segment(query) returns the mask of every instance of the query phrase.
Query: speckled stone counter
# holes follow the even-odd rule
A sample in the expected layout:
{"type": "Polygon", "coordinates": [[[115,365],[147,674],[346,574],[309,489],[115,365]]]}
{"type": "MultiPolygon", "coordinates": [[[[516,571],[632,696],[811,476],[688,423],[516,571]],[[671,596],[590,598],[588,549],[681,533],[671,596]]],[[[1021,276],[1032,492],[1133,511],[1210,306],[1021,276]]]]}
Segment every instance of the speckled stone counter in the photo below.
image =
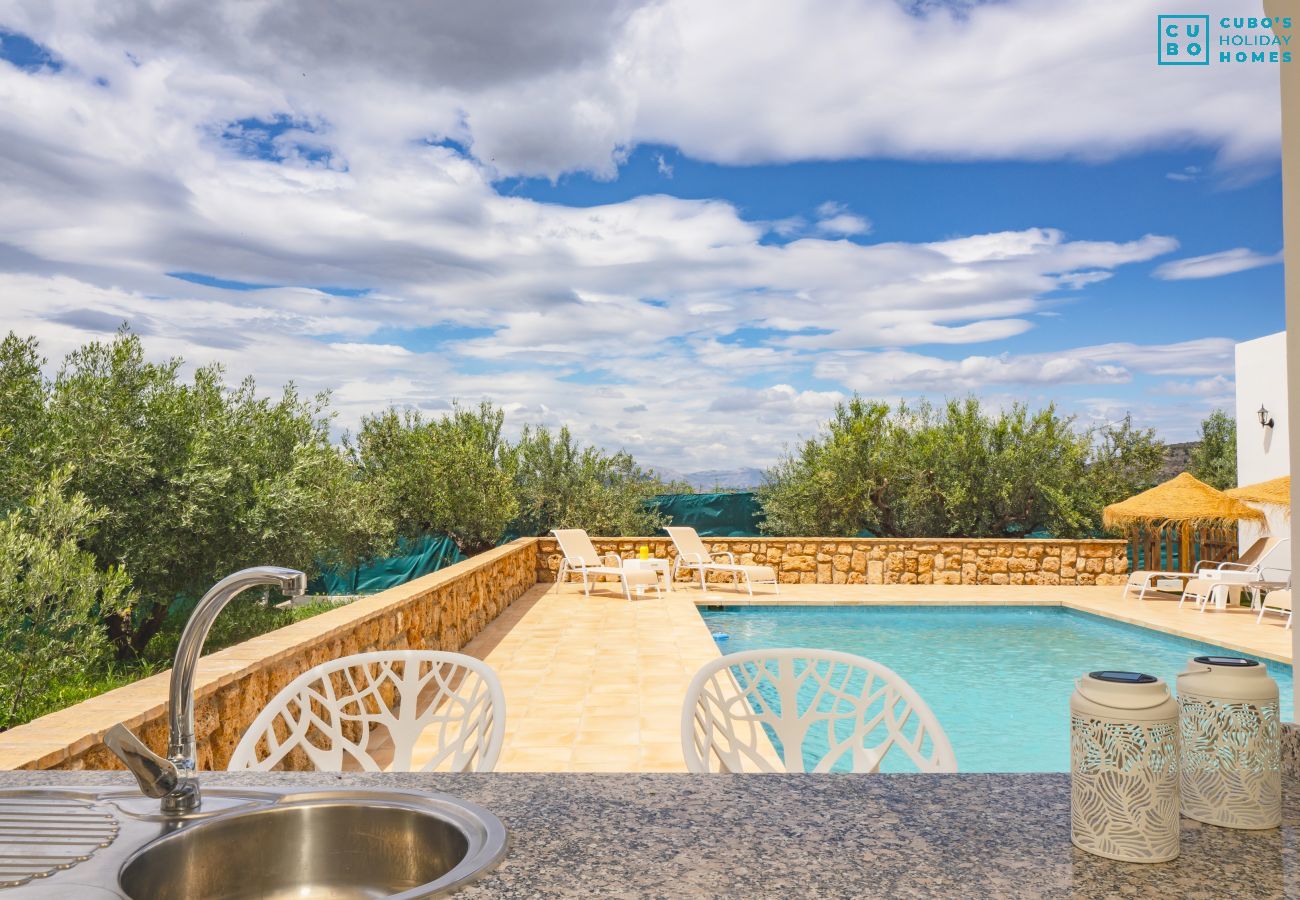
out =
{"type": "MultiPolygon", "coordinates": [[[[706,776],[638,774],[344,775],[317,773],[213,773],[203,776],[208,784],[394,788],[451,793],[496,812],[511,830],[512,848],[499,869],[456,895],[466,897],[718,897],[722,898],[857,897],[1300,897],[1300,794],[1295,777],[1285,779],[1284,826],[1267,832],[1231,831],[1184,820],[1180,859],[1151,866],[1111,862],[1077,851],[1069,842],[1069,777],[1063,774],[887,776],[706,776]]],[[[0,787],[131,783],[119,772],[0,772],[0,787]]]]}

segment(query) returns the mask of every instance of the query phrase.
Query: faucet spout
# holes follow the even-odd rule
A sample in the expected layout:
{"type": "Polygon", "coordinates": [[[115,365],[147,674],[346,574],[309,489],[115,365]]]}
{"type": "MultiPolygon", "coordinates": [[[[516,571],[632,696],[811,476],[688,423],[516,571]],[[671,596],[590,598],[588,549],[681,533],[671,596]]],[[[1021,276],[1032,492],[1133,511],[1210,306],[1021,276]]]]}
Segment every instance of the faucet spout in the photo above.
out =
{"type": "Polygon", "coordinates": [[[114,726],[105,736],[105,745],[128,765],[146,795],[161,797],[163,812],[171,814],[187,812],[198,808],[201,801],[197,776],[197,756],[194,729],[194,677],[202,647],[217,615],[236,596],[251,586],[273,585],[289,596],[300,596],[306,592],[306,575],[301,571],[280,567],[262,566],[241,570],[219,581],[200,600],[183,630],[174,659],[169,690],[169,728],[168,760],[153,754],[122,725],[114,726]]]}

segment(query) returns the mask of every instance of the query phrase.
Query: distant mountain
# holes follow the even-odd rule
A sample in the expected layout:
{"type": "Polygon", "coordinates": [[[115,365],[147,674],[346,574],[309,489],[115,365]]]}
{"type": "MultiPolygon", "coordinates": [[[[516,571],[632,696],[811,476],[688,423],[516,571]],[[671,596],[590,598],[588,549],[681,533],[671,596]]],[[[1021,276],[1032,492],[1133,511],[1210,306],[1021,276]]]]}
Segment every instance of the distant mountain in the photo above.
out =
{"type": "Polygon", "coordinates": [[[690,473],[682,476],[695,490],[705,492],[717,489],[728,490],[751,490],[759,486],[763,479],[763,470],[756,468],[740,468],[725,470],[708,470],[690,473]]]}

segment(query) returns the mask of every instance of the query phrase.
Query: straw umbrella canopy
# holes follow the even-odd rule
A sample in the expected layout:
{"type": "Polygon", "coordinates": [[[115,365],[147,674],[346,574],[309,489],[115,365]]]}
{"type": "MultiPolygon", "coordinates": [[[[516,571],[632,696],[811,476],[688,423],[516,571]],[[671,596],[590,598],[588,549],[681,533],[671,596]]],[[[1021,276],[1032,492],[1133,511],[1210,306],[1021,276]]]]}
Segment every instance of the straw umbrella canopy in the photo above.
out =
{"type": "Polygon", "coordinates": [[[1103,511],[1103,525],[1116,528],[1148,526],[1159,529],[1169,526],[1180,526],[1180,554],[1183,561],[1190,557],[1192,531],[1198,527],[1218,525],[1233,525],[1243,520],[1266,522],[1263,512],[1197,479],[1185,471],[1172,479],[1127,499],[1105,507],[1103,511]]]}
{"type": "Polygon", "coordinates": [[[1265,517],[1261,511],[1197,479],[1189,473],[1183,472],[1172,479],[1120,502],[1106,506],[1103,511],[1103,524],[1107,527],[1120,527],[1138,525],[1161,527],[1174,524],[1182,524],[1190,527],[1234,524],[1239,520],[1263,521],[1265,517]]]}
{"type": "Polygon", "coordinates": [[[1290,498],[1291,480],[1289,475],[1267,481],[1232,489],[1224,492],[1230,497],[1247,502],[1285,506],[1289,507],[1291,502],[1290,498]]]}

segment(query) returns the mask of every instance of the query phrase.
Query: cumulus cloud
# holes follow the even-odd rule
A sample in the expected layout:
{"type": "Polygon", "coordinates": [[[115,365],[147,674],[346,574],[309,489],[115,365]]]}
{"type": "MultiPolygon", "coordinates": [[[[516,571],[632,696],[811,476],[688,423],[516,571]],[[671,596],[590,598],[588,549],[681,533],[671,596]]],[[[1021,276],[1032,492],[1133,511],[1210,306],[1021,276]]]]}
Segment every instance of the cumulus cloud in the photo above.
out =
{"type": "Polygon", "coordinates": [[[1178,247],[1172,236],[1120,234],[1113,240],[1079,240],[1046,226],[917,243],[871,242],[868,217],[835,202],[777,221],[755,221],[726,201],[652,196],[578,209],[500,194],[503,174],[561,175],[580,169],[611,178],[631,146],[652,140],[719,163],[868,156],[1105,157],[1173,137],[1218,146],[1232,159],[1275,151],[1276,87],[1271,73],[1247,66],[1152,82],[1151,92],[1123,89],[1150,68],[1151,8],[1108,0],[1085,11],[1041,0],[952,8],[927,4],[759,3],[742,23],[718,4],[565,1],[555,4],[334,4],[326,16],[305,0],[274,4],[187,0],[160,3],[0,2],[0,23],[46,44],[61,64],[20,69],[0,61],[0,301],[6,328],[38,335],[51,360],[129,321],[154,355],[225,364],[233,378],[252,373],[268,389],[293,379],[305,390],[333,389],[341,428],[387,403],[438,412],[454,399],[498,401],[513,421],[569,425],[584,438],[678,470],[770,462],[780,444],[810,432],[848,392],[986,391],[1002,385],[1123,384],[1136,377],[1211,378],[1232,368],[1221,343],[1088,347],[1056,354],[1000,355],[988,347],[940,352],[1012,338],[1123,266],[1154,260],[1178,247]],[[987,66],[990,48],[1015,47],[996,73],[987,66]],[[1088,79],[1059,62],[1087,58],[1088,79]],[[960,79],[966,93],[937,90],[960,79]]]}
{"type": "MultiPolygon", "coordinates": [[[[1152,78],[1156,2],[1024,0],[979,4],[754,0],[740,22],[729,4],[668,0],[563,0],[548,4],[349,2],[331,4],[327,16],[308,0],[256,5],[236,0],[172,0],[168,3],[12,0],[0,12],[0,21],[43,42],[84,72],[114,80],[129,60],[177,68],[173,85],[198,82],[223,95],[219,106],[234,116],[274,111],[329,118],[338,128],[337,145],[432,137],[456,139],[499,174],[557,175],[580,168],[611,177],[628,147],[649,141],[672,145],[694,157],[726,163],[907,156],[962,158],[1105,158],[1166,142],[1201,142],[1233,161],[1275,156],[1278,145],[1278,82],[1271,66],[1234,65],[1152,78]]],[[[1241,12],[1226,0],[1212,0],[1198,9],[1214,16],[1241,12]]]]}
{"type": "Polygon", "coordinates": [[[1153,273],[1155,277],[1164,280],[1178,280],[1212,278],[1282,262],[1282,252],[1269,255],[1261,254],[1247,248],[1235,248],[1205,255],[1169,261],[1157,267],[1153,273]]]}
{"type": "Polygon", "coordinates": [[[1233,342],[1227,339],[1204,339],[1160,345],[1117,343],[1084,347],[1053,353],[974,355],[950,359],[897,350],[835,353],[821,357],[813,369],[818,376],[834,380],[862,393],[886,393],[899,391],[956,394],[979,390],[991,385],[1123,384],[1132,380],[1135,374],[1187,375],[1231,372],[1233,364],[1233,342]]]}

